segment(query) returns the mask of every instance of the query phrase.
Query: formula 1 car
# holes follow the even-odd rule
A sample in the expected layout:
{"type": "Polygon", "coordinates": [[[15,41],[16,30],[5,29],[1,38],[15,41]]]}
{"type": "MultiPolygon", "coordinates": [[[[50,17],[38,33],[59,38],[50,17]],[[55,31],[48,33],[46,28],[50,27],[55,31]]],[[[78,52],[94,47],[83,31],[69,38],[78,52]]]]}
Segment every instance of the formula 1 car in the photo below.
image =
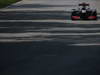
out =
{"type": "Polygon", "coordinates": [[[90,7],[90,5],[86,3],[82,3],[77,6],[80,8],[76,9],[73,9],[71,16],[71,19],[74,20],[97,20],[97,13],[96,9],[90,9],[89,5],[90,7]]]}

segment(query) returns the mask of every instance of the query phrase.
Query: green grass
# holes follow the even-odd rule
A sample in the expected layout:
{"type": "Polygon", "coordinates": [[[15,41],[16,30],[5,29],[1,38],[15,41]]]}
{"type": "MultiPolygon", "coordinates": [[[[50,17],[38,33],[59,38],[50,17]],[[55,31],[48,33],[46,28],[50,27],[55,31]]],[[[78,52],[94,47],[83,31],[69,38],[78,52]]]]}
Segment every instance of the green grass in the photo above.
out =
{"type": "Polygon", "coordinates": [[[0,8],[6,7],[7,6],[18,1],[21,1],[19,0],[0,0],[0,8]]]}

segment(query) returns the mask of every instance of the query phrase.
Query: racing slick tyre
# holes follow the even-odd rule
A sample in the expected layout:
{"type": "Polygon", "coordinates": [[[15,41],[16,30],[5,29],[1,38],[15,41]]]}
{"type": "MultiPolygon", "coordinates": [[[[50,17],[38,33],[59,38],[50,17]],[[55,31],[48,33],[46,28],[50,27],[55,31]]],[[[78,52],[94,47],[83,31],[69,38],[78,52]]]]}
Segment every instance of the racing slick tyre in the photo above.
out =
{"type": "Polygon", "coordinates": [[[75,12],[72,12],[71,16],[71,20],[79,20],[80,18],[81,17],[77,15],[80,15],[76,13],[78,12],[73,11],[75,12]]]}
{"type": "Polygon", "coordinates": [[[93,16],[94,16],[96,17],[92,20],[97,20],[98,19],[97,16],[97,12],[96,10],[93,14],[93,16]]]}

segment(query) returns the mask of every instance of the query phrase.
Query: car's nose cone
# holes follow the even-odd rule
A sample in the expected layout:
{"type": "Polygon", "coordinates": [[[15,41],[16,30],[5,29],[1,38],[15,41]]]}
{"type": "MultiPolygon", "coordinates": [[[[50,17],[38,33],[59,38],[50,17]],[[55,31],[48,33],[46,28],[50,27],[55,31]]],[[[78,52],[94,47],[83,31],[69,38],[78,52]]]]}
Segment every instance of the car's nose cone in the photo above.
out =
{"type": "Polygon", "coordinates": [[[82,10],[82,13],[86,13],[86,10],[82,10]]]}

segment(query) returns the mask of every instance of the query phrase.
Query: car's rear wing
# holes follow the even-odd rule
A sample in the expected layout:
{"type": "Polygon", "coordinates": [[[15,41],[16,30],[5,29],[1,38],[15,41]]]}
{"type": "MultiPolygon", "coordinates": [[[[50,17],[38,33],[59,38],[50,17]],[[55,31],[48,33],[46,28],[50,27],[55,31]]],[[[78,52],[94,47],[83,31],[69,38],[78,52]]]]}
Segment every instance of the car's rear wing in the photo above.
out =
{"type": "Polygon", "coordinates": [[[89,4],[87,3],[83,3],[79,4],[79,6],[89,6],[89,4]]]}

